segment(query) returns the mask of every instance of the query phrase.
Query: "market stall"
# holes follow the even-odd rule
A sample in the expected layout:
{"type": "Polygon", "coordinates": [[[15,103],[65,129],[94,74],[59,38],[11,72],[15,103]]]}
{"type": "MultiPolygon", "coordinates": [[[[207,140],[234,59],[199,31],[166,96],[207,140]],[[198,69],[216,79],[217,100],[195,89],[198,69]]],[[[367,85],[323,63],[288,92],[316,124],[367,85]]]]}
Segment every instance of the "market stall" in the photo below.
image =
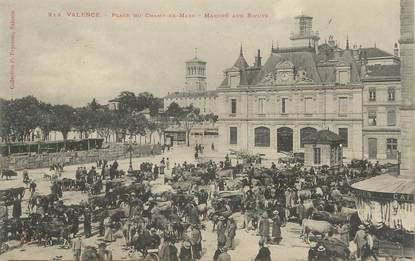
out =
{"type": "Polygon", "coordinates": [[[415,202],[414,198],[415,188],[415,182],[411,180],[407,179],[398,178],[388,174],[384,174],[352,184],[352,187],[356,196],[356,203],[360,219],[364,222],[367,222],[374,225],[379,225],[384,224],[388,227],[398,229],[402,228],[407,231],[415,232],[415,202]]]}

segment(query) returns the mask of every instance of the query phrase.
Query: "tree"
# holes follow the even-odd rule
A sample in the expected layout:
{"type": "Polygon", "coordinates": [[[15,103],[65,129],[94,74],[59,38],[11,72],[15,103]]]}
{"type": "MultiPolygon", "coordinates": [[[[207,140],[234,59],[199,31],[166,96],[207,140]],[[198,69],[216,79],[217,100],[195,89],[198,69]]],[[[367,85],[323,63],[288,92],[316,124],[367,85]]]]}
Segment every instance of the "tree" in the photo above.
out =
{"type": "Polygon", "coordinates": [[[172,102],[168,107],[165,113],[167,115],[165,116],[171,117],[177,119],[178,119],[184,116],[185,114],[185,112],[182,107],[180,107],[178,103],[174,102],[172,102]]]}
{"type": "Polygon", "coordinates": [[[38,125],[38,120],[40,104],[36,98],[32,96],[28,96],[18,99],[11,100],[8,105],[9,119],[8,117],[11,135],[14,136],[13,140],[21,141],[25,141],[30,139],[30,135],[38,125]]]}
{"type": "Polygon", "coordinates": [[[186,116],[181,119],[181,122],[186,131],[186,134],[187,146],[190,146],[190,135],[191,131],[196,124],[201,122],[202,121],[202,117],[199,115],[199,111],[197,110],[192,110],[194,111],[190,111],[186,116]]]}
{"type": "Polygon", "coordinates": [[[11,133],[11,123],[10,119],[11,115],[10,113],[9,106],[10,102],[4,99],[0,99],[0,136],[4,142],[9,142],[11,133]]]}
{"type": "Polygon", "coordinates": [[[97,124],[96,127],[97,132],[99,136],[104,138],[107,143],[109,141],[108,140],[111,134],[116,130],[116,126],[114,125],[116,117],[116,115],[114,111],[110,110],[107,108],[102,108],[100,109],[95,112],[97,124]]]}
{"type": "Polygon", "coordinates": [[[120,93],[120,94],[117,98],[117,99],[119,103],[119,110],[124,113],[131,113],[137,110],[137,99],[136,95],[132,92],[126,91],[124,91],[120,93]]]}
{"type": "Polygon", "coordinates": [[[59,131],[63,134],[62,135],[65,142],[67,140],[69,131],[73,128],[75,121],[75,109],[72,107],[68,105],[57,105],[53,106],[53,112],[55,124],[55,130],[59,131]]]}
{"type": "Polygon", "coordinates": [[[40,109],[38,113],[38,127],[41,129],[42,133],[42,139],[43,141],[47,140],[48,137],[50,132],[55,129],[55,123],[56,125],[55,119],[53,113],[53,106],[50,104],[41,102],[40,105],[40,109]]]}

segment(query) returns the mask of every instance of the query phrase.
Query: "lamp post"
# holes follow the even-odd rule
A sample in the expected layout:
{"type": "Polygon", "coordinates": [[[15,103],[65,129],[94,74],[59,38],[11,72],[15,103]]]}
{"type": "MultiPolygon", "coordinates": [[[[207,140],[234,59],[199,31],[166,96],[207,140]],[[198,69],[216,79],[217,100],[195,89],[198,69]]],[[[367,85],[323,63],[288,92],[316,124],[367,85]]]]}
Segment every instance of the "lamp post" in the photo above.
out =
{"type": "Polygon", "coordinates": [[[132,173],[133,172],[132,161],[132,153],[134,149],[133,148],[132,143],[130,138],[129,143],[129,145],[127,150],[129,153],[129,164],[128,173],[132,173]]]}

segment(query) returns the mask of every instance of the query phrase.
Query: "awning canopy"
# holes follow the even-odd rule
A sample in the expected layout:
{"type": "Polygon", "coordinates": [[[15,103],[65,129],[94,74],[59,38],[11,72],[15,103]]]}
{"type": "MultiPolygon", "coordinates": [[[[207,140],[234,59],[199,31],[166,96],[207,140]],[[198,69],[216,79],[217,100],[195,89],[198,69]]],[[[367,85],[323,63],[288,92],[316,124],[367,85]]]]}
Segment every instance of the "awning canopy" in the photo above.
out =
{"type": "Polygon", "coordinates": [[[411,179],[405,179],[400,177],[396,177],[388,174],[384,174],[367,179],[353,184],[352,187],[355,191],[356,195],[371,199],[390,200],[396,200],[402,202],[415,202],[414,198],[415,192],[415,182],[411,179]]]}

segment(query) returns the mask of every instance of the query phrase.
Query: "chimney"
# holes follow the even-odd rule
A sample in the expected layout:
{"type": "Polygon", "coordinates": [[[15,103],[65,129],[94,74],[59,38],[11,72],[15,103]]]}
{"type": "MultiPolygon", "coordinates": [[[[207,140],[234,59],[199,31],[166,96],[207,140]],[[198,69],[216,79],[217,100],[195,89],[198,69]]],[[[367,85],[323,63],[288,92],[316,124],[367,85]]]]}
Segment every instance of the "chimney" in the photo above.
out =
{"type": "Polygon", "coordinates": [[[255,58],[255,67],[259,67],[257,68],[261,67],[261,63],[262,57],[260,55],[260,49],[258,49],[257,52],[257,56],[255,58]]]}
{"type": "Polygon", "coordinates": [[[398,43],[395,43],[394,46],[394,55],[395,57],[399,57],[399,50],[398,43]]]}

